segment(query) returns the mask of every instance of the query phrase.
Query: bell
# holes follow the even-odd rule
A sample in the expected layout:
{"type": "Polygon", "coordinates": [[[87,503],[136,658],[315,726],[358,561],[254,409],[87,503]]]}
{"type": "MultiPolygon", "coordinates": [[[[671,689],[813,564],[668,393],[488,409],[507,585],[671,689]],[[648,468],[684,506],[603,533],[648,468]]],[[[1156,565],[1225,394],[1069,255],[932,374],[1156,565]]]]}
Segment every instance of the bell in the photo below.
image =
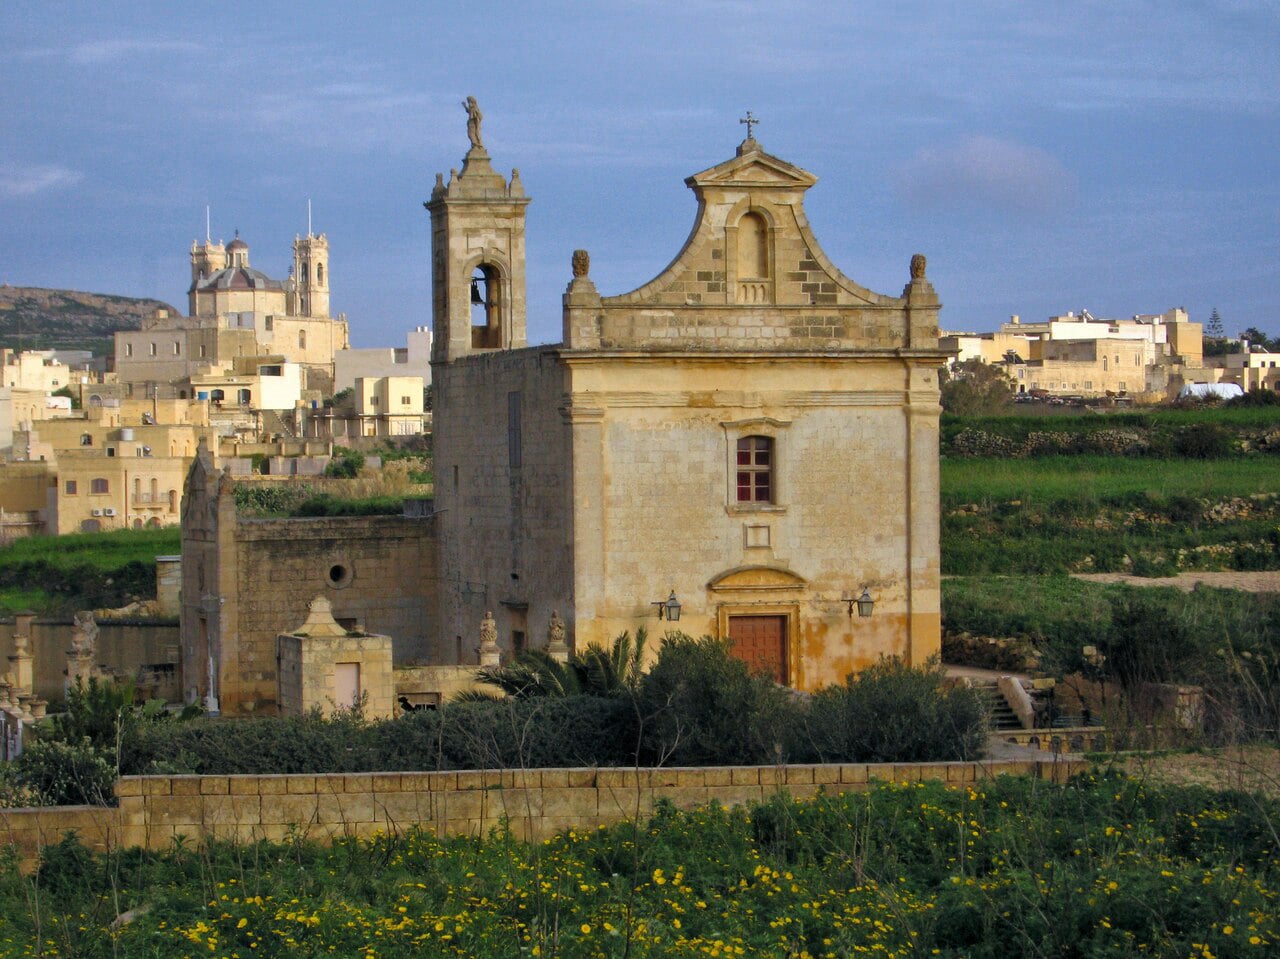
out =
{"type": "Polygon", "coordinates": [[[480,291],[478,278],[472,278],[470,286],[470,303],[473,305],[483,305],[485,301],[480,291]]]}

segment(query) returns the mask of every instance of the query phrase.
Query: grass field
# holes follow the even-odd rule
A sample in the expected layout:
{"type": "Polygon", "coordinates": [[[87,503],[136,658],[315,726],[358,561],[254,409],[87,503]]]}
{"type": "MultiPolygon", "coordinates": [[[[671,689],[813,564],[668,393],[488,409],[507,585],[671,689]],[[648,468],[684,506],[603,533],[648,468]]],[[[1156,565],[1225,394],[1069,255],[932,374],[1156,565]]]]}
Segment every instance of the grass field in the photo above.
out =
{"type": "Polygon", "coordinates": [[[1182,496],[1217,499],[1280,491],[1280,457],[1262,456],[1212,460],[1156,459],[1098,456],[1064,456],[1031,459],[943,458],[940,468],[943,511],[968,503],[993,504],[1018,500],[1025,504],[1092,503],[1125,502],[1143,496],[1155,499],[1182,496]]]}
{"type": "Polygon", "coordinates": [[[123,530],[100,533],[72,534],[55,537],[32,537],[19,539],[0,550],[0,568],[23,563],[43,562],[52,567],[65,569],[85,565],[104,570],[118,568],[132,561],[153,562],[156,555],[174,555],[180,552],[180,531],[178,526],[158,529],[123,530]]]}
{"type": "Polygon", "coordinates": [[[948,575],[1039,574],[1078,572],[1129,572],[1141,575],[1167,575],[1183,570],[1280,569],[1280,457],[1258,455],[1214,460],[1160,459],[1095,456],[1066,456],[1020,459],[944,459],[941,466],[942,568],[948,575]]]}
{"type": "Polygon", "coordinates": [[[1181,409],[1157,409],[1110,413],[1105,415],[1060,413],[1053,415],[1019,412],[1009,415],[985,417],[943,415],[941,425],[944,448],[956,434],[966,429],[975,429],[1017,440],[1025,439],[1030,433],[1044,431],[1077,434],[1106,430],[1128,430],[1151,436],[1167,435],[1190,426],[1213,424],[1233,434],[1243,434],[1280,427],[1280,407],[1227,407],[1211,405],[1181,409]]]}
{"type": "Polygon", "coordinates": [[[154,598],[155,556],[180,553],[180,530],[176,527],[154,530],[132,530],[21,539],[0,550],[0,616],[26,610],[43,615],[66,615],[79,609],[123,606],[136,598],[154,598]]]}

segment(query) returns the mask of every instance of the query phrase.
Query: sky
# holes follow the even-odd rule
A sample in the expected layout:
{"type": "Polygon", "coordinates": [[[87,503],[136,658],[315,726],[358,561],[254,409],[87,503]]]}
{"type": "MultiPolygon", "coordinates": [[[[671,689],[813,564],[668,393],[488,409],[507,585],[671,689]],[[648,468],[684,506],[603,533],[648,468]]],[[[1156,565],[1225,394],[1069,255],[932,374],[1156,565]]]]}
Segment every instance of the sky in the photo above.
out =
{"type": "Polygon", "coordinates": [[[573,249],[590,250],[593,279],[604,296],[628,292],[656,276],[679,251],[697,210],[683,178],[730,158],[746,132],[739,119],[752,110],[764,149],[817,175],[805,209],[824,251],[853,281],[898,296],[915,252],[926,253],[947,330],[992,330],[1014,313],[1031,320],[1080,309],[1112,319],[1184,306],[1201,323],[1217,308],[1229,334],[1251,326],[1280,335],[1280,5],[1273,0],[1208,0],[943,3],[914,0],[596,0],[592,2],[273,2],[221,5],[10,0],[0,6],[0,282],[159,298],[185,311],[191,242],[204,236],[208,205],[214,240],[243,235],[254,266],[279,279],[288,273],[292,238],[311,222],[330,240],[332,309],[347,314],[354,346],[404,346],[406,331],[430,322],[428,197],[436,174],[459,166],[468,145],[462,99],[474,94],[484,113],[484,142],[498,170],[517,168],[532,200],[526,215],[529,341],[556,342],[573,249]]]}

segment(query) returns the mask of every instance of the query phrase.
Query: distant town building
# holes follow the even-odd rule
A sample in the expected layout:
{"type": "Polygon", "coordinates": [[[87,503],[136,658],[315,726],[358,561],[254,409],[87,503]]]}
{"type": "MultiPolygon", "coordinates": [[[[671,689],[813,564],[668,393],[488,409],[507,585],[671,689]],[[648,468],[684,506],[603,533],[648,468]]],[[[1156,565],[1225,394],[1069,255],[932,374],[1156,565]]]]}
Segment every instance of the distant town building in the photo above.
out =
{"type": "Polygon", "coordinates": [[[72,370],[57,358],[54,351],[29,351],[17,352],[7,349],[0,348],[0,386],[50,393],[66,387],[72,380],[72,370]]]}
{"type": "Polygon", "coordinates": [[[407,345],[403,348],[369,348],[340,350],[335,356],[335,392],[354,387],[357,377],[396,377],[415,376],[421,378],[424,385],[431,383],[431,367],[432,333],[428,326],[419,326],[407,334],[407,345]]]}
{"type": "Polygon", "coordinates": [[[1238,384],[1245,392],[1256,389],[1280,390],[1280,353],[1260,351],[1254,352],[1243,352],[1212,357],[1206,359],[1206,365],[1212,368],[1218,375],[1218,382],[1238,384]]]}
{"type": "Polygon", "coordinates": [[[1178,387],[1203,371],[1202,325],[1190,322],[1185,309],[1175,308],[1160,314],[1140,314],[1124,320],[1094,318],[1087,310],[1052,317],[1042,322],[1025,323],[1016,315],[993,333],[945,333],[940,344],[956,353],[956,362],[976,358],[988,363],[1003,365],[1015,382],[1018,393],[1089,398],[1120,395],[1157,400],[1176,395],[1178,387]]]}

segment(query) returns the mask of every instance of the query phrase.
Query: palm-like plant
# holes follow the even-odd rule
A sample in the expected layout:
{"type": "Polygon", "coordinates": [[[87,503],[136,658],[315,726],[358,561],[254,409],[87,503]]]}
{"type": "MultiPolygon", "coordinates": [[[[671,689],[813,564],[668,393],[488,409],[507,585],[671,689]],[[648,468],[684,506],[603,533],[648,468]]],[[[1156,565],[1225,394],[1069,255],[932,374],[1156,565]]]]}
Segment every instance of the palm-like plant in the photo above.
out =
{"type": "MultiPolygon", "coordinates": [[[[559,663],[543,649],[524,650],[509,665],[481,667],[477,680],[514,698],[565,697],[580,695],[607,696],[635,693],[643,675],[642,664],[647,632],[641,627],[633,640],[628,631],[619,635],[608,650],[593,643],[566,663],[559,663]]],[[[489,694],[478,690],[460,693],[454,701],[474,701],[494,698],[489,694]]]]}

